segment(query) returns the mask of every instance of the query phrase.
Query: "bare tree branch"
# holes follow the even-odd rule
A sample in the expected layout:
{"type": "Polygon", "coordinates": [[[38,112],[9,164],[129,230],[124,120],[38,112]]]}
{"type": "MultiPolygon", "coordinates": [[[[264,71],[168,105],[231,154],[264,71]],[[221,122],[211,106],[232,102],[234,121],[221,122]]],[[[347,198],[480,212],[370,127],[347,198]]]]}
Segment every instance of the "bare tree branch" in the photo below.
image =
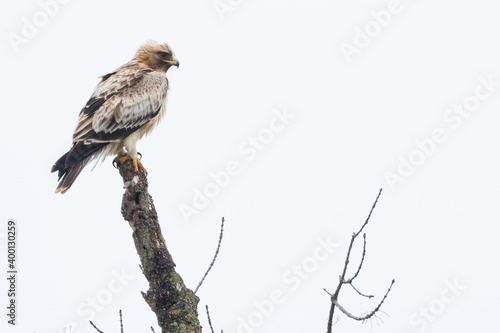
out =
{"type": "Polygon", "coordinates": [[[122,310],[120,308],[119,312],[120,322],[121,333],[124,333],[123,326],[122,314],[122,310]]]}
{"type": "Polygon", "coordinates": [[[176,271],[174,262],[166,247],[159,223],[157,213],[151,196],[148,192],[148,184],[146,175],[141,171],[135,172],[132,160],[128,160],[117,165],[123,179],[125,191],[122,203],[122,214],[125,220],[129,222],[133,232],[132,236],[141,262],[142,270],[149,283],[149,289],[146,293],[142,293],[143,297],[157,317],[158,323],[164,333],[198,333],[202,331],[198,319],[197,306],[199,299],[191,290],[186,287],[182,279],[176,271]]]}
{"type": "Polygon", "coordinates": [[[355,320],[362,321],[369,319],[378,311],[384,302],[393,285],[395,281],[396,280],[392,280],[391,284],[386,293],[375,309],[371,311],[367,314],[363,316],[356,316],[354,315],[349,312],[339,304],[337,300],[332,301],[342,312],[350,318],[355,320]]]}
{"type": "Polygon", "coordinates": [[[215,333],[213,328],[210,315],[208,305],[206,305],[206,311],[208,319],[210,329],[212,333],[215,333]]]}
{"type": "Polygon", "coordinates": [[[100,333],[104,333],[102,331],[97,328],[91,320],[89,320],[90,323],[93,327],[94,328],[100,333]]]}
{"type": "Polygon", "coordinates": [[[201,286],[207,276],[209,272],[212,268],[215,262],[219,252],[223,236],[224,226],[225,219],[222,216],[221,228],[218,243],[216,251],[211,263],[208,268],[206,272],[199,283],[194,292],[196,294],[198,290],[201,286]]]}
{"type": "Polygon", "coordinates": [[[366,235],[364,232],[363,237],[364,242],[363,245],[363,250],[361,259],[360,263],[356,272],[346,283],[350,283],[358,276],[363,264],[365,258],[366,250],[366,235]]]}
{"type": "Polygon", "coordinates": [[[352,283],[349,283],[350,285],[360,296],[368,298],[372,298],[376,296],[373,295],[366,295],[362,293],[356,288],[355,287],[352,283]]]}
{"type": "Polygon", "coordinates": [[[368,318],[360,317],[356,316],[352,314],[349,312],[344,308],[336,301],[334,301],[334,303],[339,310],[340,310],[347,316],[352,319],[360,321],[367,319],[368,318]]]}
{"type": "Polygon", "coordinates": [[[378,194],[365,221],[358,232],[352,234],[346,257],[342,274],[339,277],[339,282],[333,295],[327,292],[330,296],[331,302],[327,327],[327,333],[331,333],[332,331],[334,311],[336,307],[350,318],[357,320],[365,320],[371,318],[380,308],[392,287],[394,280],[392,282],[386,294],[376,308],[370,312],[365,316],[355,316],[342,307],[338,302],[339,294],[343,285],[348,284],[361,296],[370,298],[374,295],[366,295],[360,292],[354,287],[353,282],[354,280],[359,274],[363,265],[366,253],[366,234],[363,234],[363,250],[361,259],[358,267],[355,273],[350,279],[346,279],[346,274],[350,259],[352,249],[354,242],[368,223],[382,193],[382,189],[380,189],[378,194]]]}

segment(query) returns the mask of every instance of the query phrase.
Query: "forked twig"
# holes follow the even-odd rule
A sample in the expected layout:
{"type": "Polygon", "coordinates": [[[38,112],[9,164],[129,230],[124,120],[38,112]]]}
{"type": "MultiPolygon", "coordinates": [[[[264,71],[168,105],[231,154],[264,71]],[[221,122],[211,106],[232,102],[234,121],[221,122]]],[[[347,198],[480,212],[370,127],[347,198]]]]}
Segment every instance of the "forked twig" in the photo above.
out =
{"type": "Polygon", "coordinates": [[[378,194],[365,221],[361,227],[357,232],[352,234],[351,240],[348,249],[342,275],[339,276],[339,283],[334,293],[330,294],[324,289],[330,296],[331,302],[327,327],[327,333],[332,333],[333,318],[335,307],[338,307],[340,311],[350,318],[363,321],[369,319],[374,316],[383,304],[395,281],[393,280],[385,295],[375,309],[363,316],[355,316],[349,312],[339,304],[338,299],[340,291],[343,285],[348,284],[360,295],[369,298],[375,297],[372,295],[366,295],[362,293],[353,286],[353,281],[359,274],[363,265],[366,253],[366,234],[363,232],[363,250],[361,259],[358,268],[351,278],[346,279],[346,274],[354,241],[362,232],[365,227],[368,223],[382,193],[382,189],[380,189],[378,194]]]}
{"type": "Polygon", "coordinates": [[[371,311],[367,314],[363,316],[356,316],[354,315],[349,312],[339,304],[337,300],[333,301],[338,308],[346,315],[350,318],[355,320],[362,321],[366,320],[370,318],[375,315],[375,313],[379,311],[380,308],[384,302],[393,285],[395,281],[394,279],[393,279],[389,288],[384,296],[375,309],[371,311]]]}

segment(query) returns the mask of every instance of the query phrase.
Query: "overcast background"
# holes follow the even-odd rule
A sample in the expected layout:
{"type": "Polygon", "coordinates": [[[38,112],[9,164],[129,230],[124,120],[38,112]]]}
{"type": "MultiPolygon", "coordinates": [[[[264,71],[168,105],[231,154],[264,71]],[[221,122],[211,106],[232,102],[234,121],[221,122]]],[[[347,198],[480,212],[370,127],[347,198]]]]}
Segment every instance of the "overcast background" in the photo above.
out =
{"type": "MultiPolygon", "coordinates": [[[[361,226],[380,188],[385,188],[367,230],[367,256],[356,286],[362,292],[376,295],[373,300],[364,299],[345,286],[339,301],[357,316],[374,308],[394,277],[397,281],[377,318],[362,325],[340,314],[335,332],[383,332],[395,333],[491,331],[497,327],[500,302],[498,279],[500,172],[499,143],[500,78],[499,5],[491,1],[344,1],[308,0],[100,1],[60,0],[56,8],[50,0],[1,1],[1,78],[2,105],[0,128],[2,190],[0,196],[1,276],[7,276],[5,234],[9,217],[18,221],[18,303],[16,327],[6,324],[7,280],[0,281],[1,332],[55,332],[94,332],[87,322],[90,318],[106,333],[119,332],[118,310],[123,309],[125,332],[159,331],[155,317],[139,293],[149,288],[139,266],[129,224],[121,218],[122,180],[110,159],[94,168],[89,164],[66,195],[54,195],[57,179],[50,166],[69,148],[78,113],[91,94],[100,77],[131,59],[139,45],[149,39],[170,43],[181,65],[168,71],[170,89],[165,120],[151,135],[138,142],[165,239],[186,285],[195,288],[215,252],[222,215],[227,219],[220,258],[198,293],[200,319],[205,332],[209,332],[204,307],[209,304],[215,329],[227,332],[325,332],[330,300],[323,288],[334,292],[352,233],[361,226]]],[[[362,243],[358,243],[352,259],[353,270],[357,265],[362,243]]]]}

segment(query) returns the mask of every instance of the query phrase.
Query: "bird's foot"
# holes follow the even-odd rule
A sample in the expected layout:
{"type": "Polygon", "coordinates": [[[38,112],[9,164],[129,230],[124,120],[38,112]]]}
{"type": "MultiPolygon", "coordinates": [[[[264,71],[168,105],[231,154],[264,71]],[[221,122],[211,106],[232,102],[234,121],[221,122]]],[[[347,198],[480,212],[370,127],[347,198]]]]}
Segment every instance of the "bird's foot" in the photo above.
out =
{"type": "Polygon", "coordinates": [[[113,166],[116,168],[118,168],[118,165],[122,164],[127,161],[127,160],[131,158],[128,155],[124,154],[119,154],[121,155],[117,155],[113,160],[113,166]]]}
{"type": "Polygon", "coordinates": [[[137,158],[133,158],[132,160],[134,167],[135,172],[138,172],[140,168],[140,170],[144,173],[147,174],[147,170],[146,169],[142,164],[140,161],[140,159],[136,157],[137,158]]]}
{"type": "Polygon", "coordinates": [[[117,169],[118,165],[125,163],[128,160],[132,160],[132,162],[134,166],[134,171],[137,172],[140,170],[147,175],[147,171],[140,161],[140,159],[143,156],[139,153],[137,154],[141,157],[140,158],[136,157],[132,158],[125,154],[116,156],[113,161],[113,164],[117,169]]]}

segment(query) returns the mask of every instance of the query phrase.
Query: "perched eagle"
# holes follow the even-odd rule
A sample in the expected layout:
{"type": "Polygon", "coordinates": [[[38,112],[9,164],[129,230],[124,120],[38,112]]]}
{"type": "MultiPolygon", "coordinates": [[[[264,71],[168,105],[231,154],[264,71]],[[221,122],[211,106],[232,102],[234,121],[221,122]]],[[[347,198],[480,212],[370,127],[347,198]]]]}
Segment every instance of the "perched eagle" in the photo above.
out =
{"type": "Polygon", "coordinates": [[[102,76],[92,95],[79,115],[78,123],[73,135],[73,147],[54,163],[52,172],[58,171],[59,183],[56,189],[56,193],[64,193],[68,190],[87,163],[94,159],[100,159],[110,155],[117,155],[115,161],[122,162],[129,158],[133,161],[136,172],[140,168],[145,170],[138,158],[136,144],[139,139],[153,130],[162,118],[165,112],[165,105],[168,87],[166,72],[172,66],[180,66],[170,46],[152,41],[148,41],[138,49],[133,59],[113,72],[102,76]]]}

